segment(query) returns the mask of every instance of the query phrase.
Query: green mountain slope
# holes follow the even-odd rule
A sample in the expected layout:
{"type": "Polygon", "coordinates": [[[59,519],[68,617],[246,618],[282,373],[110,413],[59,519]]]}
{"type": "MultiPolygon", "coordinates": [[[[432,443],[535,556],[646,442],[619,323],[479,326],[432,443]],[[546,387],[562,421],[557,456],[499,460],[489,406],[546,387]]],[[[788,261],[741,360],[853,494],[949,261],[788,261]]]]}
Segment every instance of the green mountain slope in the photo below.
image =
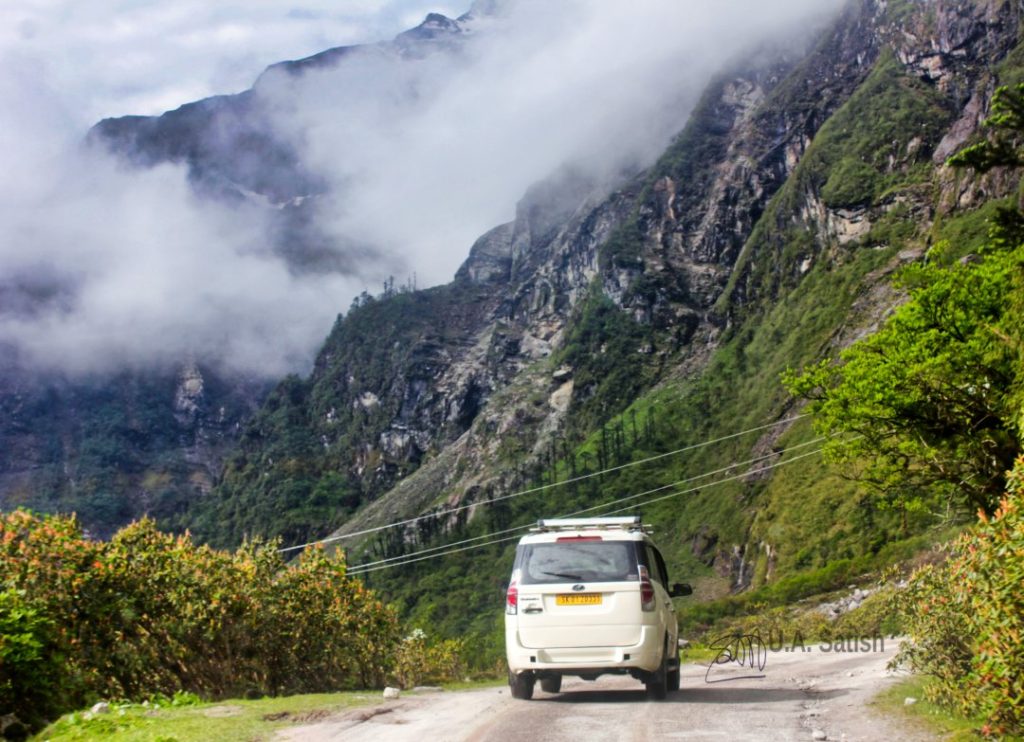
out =
{"type": "MultiPolygon", "coordinates": [[[[920,546],[940,521],[925,513],[908,519],[874,506],[844,474],[824,464],[808,420],[779,383],[781,373],[830,355],[872,329],[901,298],[886,279],[901,264],[920,259],[936,240],[954,240],[962,253],[983,240],[994,200],[1014,197],[1019,177],[1006,171],[979,178],[947,170],[944,159],[974,136],[996,83],[1019,76],[1018,11],[1008,3],[853,3],[805,55],[780,55],[773,64],[733,70],[714,81],[673,145],[651,169],[609,195],[574,183],[575,198],[541,213],[546,201],[528,193],[514,221],[481,238],[456,282],[444,288],[367,300],[339,321],[309,380],[287,380],[257,417],[215,495],[186,517],[206,538],[233,541],[247,534],[280,534],[296,541],[325,536],[335,528],[352,566],[390,559],[366,578],[393,598],[413,621],[449,634],[475,635],[493,651],[515,533],[501,533],[540,518],[594,508],[595,514],[626,506],[651,522],[678,575],[696,582],[699,600],[766,586],[791,597],[806,588],[840,585],[857,569],[920,546]],[[692,450],[598,476],[590,474],[689,446],[692,450]],[[421,520],[374,534],[346,535],[417,517],[421,520]],[[419,553],[448,543],[464,551],[419,553]]],[[[570,188],[556,178],[550,189],[570,188]]]]}
{"type": "Polygon", "coordinates": [[[148,514],[169,522],[186,509],[189,502],[209,494],[219,476],[225,455],[234,447],[242,423],[252,415],[272,385],[265,380],[240,378],[187,362],[176,370],[143,372],[134,370],[86,379],[40,374],[0,361],[0,509],[23,507],[43,512],[76,512],[84,526],[95,536],[108,537],[120,525],[148,514]]]}

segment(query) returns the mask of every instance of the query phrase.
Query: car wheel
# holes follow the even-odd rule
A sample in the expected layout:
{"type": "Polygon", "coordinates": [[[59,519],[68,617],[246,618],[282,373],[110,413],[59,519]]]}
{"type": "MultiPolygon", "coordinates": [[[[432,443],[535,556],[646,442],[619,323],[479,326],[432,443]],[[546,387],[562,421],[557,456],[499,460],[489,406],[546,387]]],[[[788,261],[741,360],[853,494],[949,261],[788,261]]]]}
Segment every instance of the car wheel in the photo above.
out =
{"type": "Polygon", "coordinates": [[[509,681],[510,691],[513,698],[524,700],[528,700],[532,698],[534,689],[535,679],[532,673],[528,671],[519,674],[515,674],[510,671],[509,676],[509,681]]]}
{"type": "Polygon", "coordinates": [[[667,690],[670,692],[674,692],[680,690],[681,676],[681,669],[677,663],[674,669],[668,671],[667,680],[667,690]]]}
{"type": "Polygon", "coordinates": [[[556,675],[542,678],[541,677],[540,684],[542,690],[547,693],[556,693],[560,692],[562,681],[562,675],[556,675]]]}
{"type": "Polygon", "coordinates": [[[645,682],[645,684],[648,695],[657,700],[663,700],[667,697],[668,685],[668,670],[667,647],[663,651],[662,657],[658,668],[650,674],[645,682]]]}

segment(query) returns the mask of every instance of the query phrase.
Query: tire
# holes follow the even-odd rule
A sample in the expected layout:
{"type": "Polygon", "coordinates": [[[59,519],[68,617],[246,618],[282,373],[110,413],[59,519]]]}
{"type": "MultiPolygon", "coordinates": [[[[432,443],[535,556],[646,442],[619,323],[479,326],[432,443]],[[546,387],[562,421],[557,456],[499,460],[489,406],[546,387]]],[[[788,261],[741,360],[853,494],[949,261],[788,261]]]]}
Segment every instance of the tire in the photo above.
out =
{"type": "Polygon", "coordinates": [[[528,671],[516,675],[510,671],[509,676],[509,684],[512,697],[521,700],[530,700],[533,695],[535,679],[532,673],[528,671]]]}
{"type": "Polygon", "coordinates": [[[542,678],[541,677],[540,684],[542,690],[547,693],[559,693],[561,688],[562,680],[562,675],[556,675],[542,678]]]}
{"type": "Polygon", "coordinates": [[[674,692],[680,690],[681,678],[681,669],[677,663],[675,668],[668,671],[667,678],[667,690],[670,692],[674,692]]]}
{"type": "Polygon", "coordinates": [[[656,700],[662,700],[666,699],[668,690],[668,661],[666,647],[663,651],[662,657],[658,668],[649,675],[645,683],[647,694],[652,698],[656,700]]]}

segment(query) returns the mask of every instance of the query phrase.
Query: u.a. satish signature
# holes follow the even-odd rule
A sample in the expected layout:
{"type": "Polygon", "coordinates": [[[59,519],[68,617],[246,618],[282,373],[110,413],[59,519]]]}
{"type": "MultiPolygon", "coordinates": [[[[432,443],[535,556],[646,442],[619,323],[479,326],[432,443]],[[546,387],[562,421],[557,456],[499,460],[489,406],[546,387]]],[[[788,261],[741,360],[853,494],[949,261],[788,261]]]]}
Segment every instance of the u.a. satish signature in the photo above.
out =
{"type": "Polygon", "coordinates": [[[711,683],[742,679],[759,678],[765,677],[763,671],[766,665],[768,648],[757,633],[748,634],[733,633],[720,636],[710,642],[709,647],[718,654],[708,666],[705,676],[705,683],[711,683]],[[762,674],[752,674],[715,678],[711,677],[713,670],[719,666],[732,664],[748,668],[762,674]]]}

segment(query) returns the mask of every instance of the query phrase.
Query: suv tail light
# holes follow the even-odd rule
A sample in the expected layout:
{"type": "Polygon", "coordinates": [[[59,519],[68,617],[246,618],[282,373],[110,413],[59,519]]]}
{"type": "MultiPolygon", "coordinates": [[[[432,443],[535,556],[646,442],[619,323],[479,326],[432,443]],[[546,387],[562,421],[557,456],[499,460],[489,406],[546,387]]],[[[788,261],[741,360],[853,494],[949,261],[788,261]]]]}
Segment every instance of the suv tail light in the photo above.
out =
{"type": "Polygon", "coordinates": [[[656,595],[646,567],[640,565],[640,586],[641,606],[643,611],[647,612],[655,610],[656,600],[656,595]]]}
{"type": "Polygon", "coordinates": [[[518,589],[517,584],[518,578],[518,574],[514,574],[507,589],[506,596],[506,609],[505,611],[507,615],[517,615],[518,599],[518,589]]]}

